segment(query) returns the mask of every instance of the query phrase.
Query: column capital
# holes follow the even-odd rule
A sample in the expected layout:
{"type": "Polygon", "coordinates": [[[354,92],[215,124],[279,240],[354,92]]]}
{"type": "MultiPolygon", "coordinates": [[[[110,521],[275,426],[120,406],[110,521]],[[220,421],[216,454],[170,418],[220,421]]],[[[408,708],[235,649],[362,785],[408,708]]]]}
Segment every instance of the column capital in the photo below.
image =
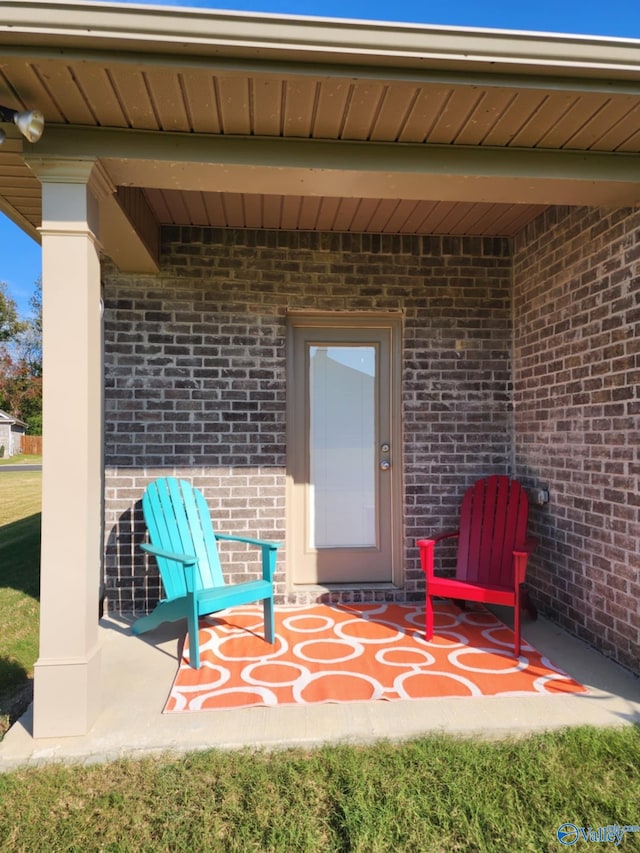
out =
{"type": "Polygon", "coordinates": [[[28,156],[23,159],[41,183],[87,184],[95,196],[100,200],[115,193],[116,188],[103,164],[96,157],[86,158],[62,159],[28,156]]]}
{"type": "Polygon", "coordinates": [[[99,207],[100,201],[113,195],[115,188],[102,164],[94,157],[84,157],[67,159],[32,156],[24,159],[42,184],[42,222],[41,233],[85,233],[89,231],[97,238],[99,234],[99,207]]]}
{"type": "Polygon", "coordinates": [[[71,159],[66,159],[25,155],[24,160],[31,170],[42,183],[88,183],[97,160],[95,157],[83,157],[71,159]]]}

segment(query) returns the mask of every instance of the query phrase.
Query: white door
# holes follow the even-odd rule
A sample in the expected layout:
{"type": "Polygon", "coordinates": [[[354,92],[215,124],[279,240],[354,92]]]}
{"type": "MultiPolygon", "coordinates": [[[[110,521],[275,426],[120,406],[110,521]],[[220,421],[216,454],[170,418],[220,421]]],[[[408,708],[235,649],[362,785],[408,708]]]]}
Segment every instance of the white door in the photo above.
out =
{"type": "Polygon", "coordinates": [[[289,535],[288,544],[294,584],[360,584],[392,582],[401,515],[400,509],[399,380],[400,321],[398,315],[344,315],[294,315],[290,318],[288,402],[289,535]]]}

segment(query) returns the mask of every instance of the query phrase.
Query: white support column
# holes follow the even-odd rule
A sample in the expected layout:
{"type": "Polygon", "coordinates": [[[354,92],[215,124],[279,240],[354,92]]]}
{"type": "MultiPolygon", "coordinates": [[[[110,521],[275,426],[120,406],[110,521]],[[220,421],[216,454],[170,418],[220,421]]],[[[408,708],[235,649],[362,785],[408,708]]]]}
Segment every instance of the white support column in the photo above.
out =
{"type": "Polygon", "coordinates": [[[34,738],[80,735],[87,732],[95,720],[101,704],[100,651],[98,641],[99,595],[102,568],[103,488],[102,440],[102,357],[100,271],[98,248],[98,196],[103,189],[92,160],[62,161],[31,160],[29,164],[42,183],[43,315],[43,434],[44,438],[42,516],[40,650],[35,669],[34,702],[34,738]]]}

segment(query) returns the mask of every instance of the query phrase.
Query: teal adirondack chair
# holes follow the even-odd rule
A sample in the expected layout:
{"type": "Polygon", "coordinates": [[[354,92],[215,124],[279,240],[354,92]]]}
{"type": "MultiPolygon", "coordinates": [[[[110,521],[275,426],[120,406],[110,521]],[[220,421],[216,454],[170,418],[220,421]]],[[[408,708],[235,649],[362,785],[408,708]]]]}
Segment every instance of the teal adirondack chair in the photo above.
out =
{"type": "Polygon", "coordinates": [[[263,600],[265,640],[274,643],[273,580],[279,543],[214,532],[209,510],[203,494],[186,481],[170,477],[155,480],[146,489],[142,499],[143,514],[151,543],[141,545],[142,549],[155,556],[166,595],[151,613],[140,618],[133,624],[132,631],[137,635],[150,631],[165,622],[187,618],[191,667],[200,669],[200,657],[198,637],[198,618],[232,606],[263,600]],[[235,584],[225,584],[217,544],[219,540],[235,541],[259,547],[262,552],[262,579],[235,584]]]}

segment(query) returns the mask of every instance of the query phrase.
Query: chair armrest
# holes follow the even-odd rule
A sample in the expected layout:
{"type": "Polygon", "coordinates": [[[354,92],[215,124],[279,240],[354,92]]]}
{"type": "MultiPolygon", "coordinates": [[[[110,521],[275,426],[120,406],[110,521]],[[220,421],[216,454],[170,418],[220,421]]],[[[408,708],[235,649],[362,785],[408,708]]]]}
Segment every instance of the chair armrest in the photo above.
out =
{"type": "Polygon", "coordinates": [[[429,539],[423,539],[417,540],[416,544],[420,550],[421,567],[428,579],[434,576],[434,550],[437,543],[445,539],[457,537],[459,534],[459,530],[443,532],[429,539]]]}
{"type": "Polygon", "coordinates": [[[260,547],[262,552],[262,571],[263,579],[273,584],[277,554],[277,549],[281,547],[281,543],[228,534],[222,534],[214,533],[216,540],[230,541],[234,541],[260,547]]]}
{"type": "Polygon", "coordinates": [[[282,543],[278,543],[266,540],[262,540],[235,535],[215,533],[216,540],[235,541],[261,547],[267,547],[271,549],[276,549],[280,547],[282,543]]]}
{"type": "Polygon", "coordinates": [[[514,548],[513,553],[516,554],[524,554],[528,556],[534,551],[537,546],[538,542],[537,538],[533,537],[528,537],[524,543],[514,548]]]}
{"type": "Polygon", "coordinates": [[[431,537],[435,543],[445,539],[452,538],[459,536],[459,531],[458,529],[450,531],[445,531],[436,535],[433,537],[431,537]]]}
{"type": "Polygon", "coordinates": [[[181,563],[185,566],[197,564],[198,560],[195,556],[170,552],[147,543],[143,543],[140,545],[141,549],[155,556],[181,563]]]}
{"type": "Polygon", "coordinates": [[[524,583],[526,577],[527,565],[529,556],[533,551],[537,545],[537,538],[531,537],[526,539],[524,543],[513,550],[513,554],[515,567],[515,580],[517,585],[524,583]]]}
{"type": "MultiPolygon", "coordinates": [[[[141,543],[140,548],[156,557],[181,564],[184,574],[187,591],[189,596],[194,597],[196,586],[196,566],[198,563],[198,558],[194,556],[170,552],[147,543],[141,543]]],[[[163,577],[163,585],[166,587],[165,579],[163,577]]],[[[161,578],[164,573],[160,570],[161,578]]]]}

